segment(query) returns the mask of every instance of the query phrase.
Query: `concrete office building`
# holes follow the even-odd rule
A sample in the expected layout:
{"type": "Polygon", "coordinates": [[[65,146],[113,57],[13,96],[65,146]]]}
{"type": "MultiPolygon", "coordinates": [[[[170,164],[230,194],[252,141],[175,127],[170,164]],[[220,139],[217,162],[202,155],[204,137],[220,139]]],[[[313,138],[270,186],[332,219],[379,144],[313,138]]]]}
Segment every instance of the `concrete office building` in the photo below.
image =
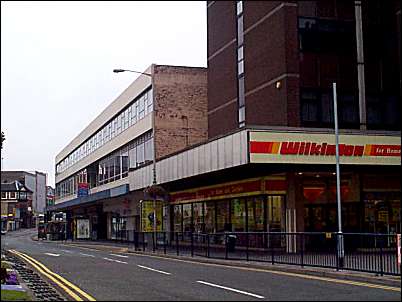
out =
{"type": "Polygon", "coordinates": [[[69,235],[73,234],[76,238],[115,239],[121,230],[140,230],[140,201],[145,199],[143,189],[153,183],[153,159],[158,160],[193,144],[206,140],[207,136],[206,96],[207,75],[205,68],[158,65],[153,64],[142,74],[75,138],[56,156],[56,196],[55,205],[47,208],[51,211],[64,211],[67,215],[69,235]]]}

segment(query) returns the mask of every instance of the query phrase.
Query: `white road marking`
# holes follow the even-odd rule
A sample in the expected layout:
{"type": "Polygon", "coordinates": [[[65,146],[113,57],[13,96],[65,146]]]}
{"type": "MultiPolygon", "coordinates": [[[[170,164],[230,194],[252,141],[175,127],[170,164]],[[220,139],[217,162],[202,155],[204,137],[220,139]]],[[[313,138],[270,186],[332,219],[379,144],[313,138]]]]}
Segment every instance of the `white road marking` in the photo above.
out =
{"type": "Polygon", "coordinates": [[[95,256],[90,254],[80,253],[82,255],[90,257],[95,257],[95,256]]]}
{"type": "Polygon", "coordinates": [[[72,251],[66,250],[60,250],[67,253],[74,253],[72,251]]]}
{"type": "Polygon", "coordinates": [[[129,264],[126,262],[122,261],[108,258],[104,257],[103,259],[106,259],[104,260],[115,262],[125,264],[129,264]]]}
{"type": "Polygon", "coordinates": [[[120,257],[124,258],[128,258],[129,257],[125,255],[113,254],[109,254],[112,256],[120,257]]]}
{"type": "Polygon", "coordinates": [[[235,292],[240,293],[246,295],[247,295],[261,299],[265,298],[264,297],[264,296],[257,295],[252,293],[250,293],[243,291],[232,288],[227,287],[215,284],[202,281],[196,281],[199,283],[207,285],[214,287],[220,288],[235,292]]]}
{"type": "Polygon", "coordinates": [[[171,273],[166,272],[150,268],[145,266],[139,265],[138,266],[138,267],[146,269],[157,272],[162,274],[171,275],[171,273]]]}
{"type": "Polygon", "coordinates": [[[46,253],[45,254],[47,255],[56,257],[60,256],[60,254],[46,253]]]}

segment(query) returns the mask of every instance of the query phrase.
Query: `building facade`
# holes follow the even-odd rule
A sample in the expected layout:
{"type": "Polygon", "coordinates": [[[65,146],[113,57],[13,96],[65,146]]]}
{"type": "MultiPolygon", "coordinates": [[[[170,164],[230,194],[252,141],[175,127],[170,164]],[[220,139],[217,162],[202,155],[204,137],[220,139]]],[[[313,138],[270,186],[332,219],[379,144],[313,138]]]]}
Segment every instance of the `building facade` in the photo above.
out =
{"type": "Polygon", "coordinates": [[[1,178],[2,182],[11,182],[18,181],[31,191],[32,191],[32,209],[34,217],[45,212],[46,202],[46,194],[47,176],[45,173],[37,171],[1,171],[1,178]]]}
{"type": "MultiPolygon", "coordinates": [[[[119,231],[132,230],[153,231],[153,205],[143,191],[155,181],[168,193],[156,208],[156,230],[183,232],[216,233],[228,231],[271,232],[338,231],[337,219],[334,118],[332,84],[336,81],[340,140],[342,223],[344,232],[400,233],[400,171],[401,159],[399,118],[401,94],[400,53],[400,2],[326,0],[320,1],[207,1],[208,36],[208,71],[202,68],[202,78],[208,86],[187,85],[192,110],[198,103],[198,110],[185,113],[176,107],[178,98],[169,99],[170,93],[183,93],[181,86],[167,79],[165,88],[158,92],[157,75],[149,69],[153,77],[140,76],[135,83],[144,83],[138,93],[147,87],[152,87],[152,122],[148,124],[153,134],[137,130],[117,144],[119,135],[108,148],[96,147],[87,161],[79,155],[82,165],[66,163],[66,159],[76,161],[71,153],[129,103],[117,105],[114,113],[102,114],[57,156],[56,194],[58,198],[54,210],[68,209],[67,216],[76,215],[74,230],[81,229],[79,237],[90,237],[97,225],[108,226],[98,231],[97,238],[118,238],[119,231]],[[115,175],[116,162],[110,164],[116,149],[144,134],[135,153],[120,151],[120,157],[137,161],[134,168],[122,160],[117,162],[119,174],[115,175]],[[144,144],[153,138],[155,165],[147,164],[141,150],[150,150],[144,144]],[[87,192],[85,184],[78,188],[83,178],[89,183],[89,195],[77,198],[74,194],[87,192]],[[197,138],[193,140],[194,118],[200,122],[197,138]],[[65,181],[69,182],[66,196],[65,181]]],[[[83,153],[94,148],[87,144],[83,153]]],[[[131,93],[131,101],[137,94],[131,93]]]]}
{"type": "Polygon", "coordinates": [[[1,182],[1,230],[10,231],[16,230],[22,228],[30,228],[34,226],[33,220],[32,203],[32,193],[34,193],[21,183],[17,181],[9,183],[1,182]]]}
{"type": "Polygon", "coordinates": [[[177,168],[201,170],[185,182],[170,175],[167,186],[173,204],[171,229],[177,231],[221,232],[226,231],[338,231],[336,193],[333,82],[337,84],[338,119],[340,130],[342,223],[344,232],[365,232],[388,233],[400,232],[400,159],[401,41],[401,9],[399,1],[328,1],[207,1],[208,42],[208,143],[196,148],[192,158],[195,163],[185,162],[190,155],[184,155],[184,162],[177,158],[177,168]]]}
{"type": "Polygon", "coordinates": [[[56,197],[55,206],[48,208],[54,211],[67,211],[68,231],[78,238],[115,238],[120,230],[138,230],[140,222],[140,200],[145,199],[142,192],[133,192],[132,186],[138,181],[132,177],[135,171],[145,171],[143,175],[145,185],[150,185],[154,180],[153,161],[207,139],[206,95],[207,74],[205,68],[158,65],[153,64],[141,75],[67,146],[56,157],[56,197]]]}

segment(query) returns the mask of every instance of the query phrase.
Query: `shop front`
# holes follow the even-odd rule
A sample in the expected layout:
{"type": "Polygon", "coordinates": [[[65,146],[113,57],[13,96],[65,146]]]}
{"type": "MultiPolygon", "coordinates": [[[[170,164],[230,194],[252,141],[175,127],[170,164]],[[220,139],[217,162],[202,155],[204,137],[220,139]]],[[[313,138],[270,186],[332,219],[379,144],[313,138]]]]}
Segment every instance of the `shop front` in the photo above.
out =
{"type": "MultiPolygon", "coordinates": [[[[401,190],[399,169],[401,164],[400,138],[393,136],[369,135],[340,135],[340,185],[342,216],[342,231],[352,233],[400,233],[400,200],[401,190]]],[[[286,165],[287,175],[294,174],[294,198],[288,198],[288,203],[293,200],[296,208],[305,210],[303,215],[297,215],[298,219],[297,226],[303,225],[297,230],[309,232],[338,232],[337,187],[335,169],[335,140],[334,135],[313,133],[274,133],[262,131],[250,132],[250,162],[260,164],[279,164],[286,165]]]]}
{"type": "MultiPolygon", "coordinates": [[[[286,177],[282,175],[280,176],[270,176],[220,184],[212,186],[204,187],[178,192],[171,192],[170,199],[172,217],[171,230],[175,232],[188,233],[206,233],[245,232],[284,232],[286,229],[285,217],[286,201],[286,177]]],[[[242,245],[243,236],[239,236],[238,240],[238,244],[242,245]]]]}

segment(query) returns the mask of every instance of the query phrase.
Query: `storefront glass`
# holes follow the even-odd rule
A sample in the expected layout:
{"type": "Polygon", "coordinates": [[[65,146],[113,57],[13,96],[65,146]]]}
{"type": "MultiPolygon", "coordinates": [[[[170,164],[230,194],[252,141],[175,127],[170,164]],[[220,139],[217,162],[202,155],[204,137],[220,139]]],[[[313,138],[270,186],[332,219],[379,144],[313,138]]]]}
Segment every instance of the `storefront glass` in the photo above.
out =
{"type": "Polygon", "coordinates": [[[193,215],[194,231],[198,233],[200,233],[204,232],[204,203],[194,203],[193,206],[193,215]]]}
{"type": "Polygon", "coordinates": [[[242,232],[246,231],[246,211],[245,200],[243,199],[233,199],[232,202],[231,214],[232,226],[232,231],[237,232],[242,232]]]}
{"type": "Polygon", "coordinates": [[[257,198],[252,198],[248,199],[248,205],[247,203],[248,211],[248,231],[251,232],[264,231],[264,202],[263,198],[259,197],[255,197],[257,198]]]}
{"type": "Polygon", "coordinates": [[[283,231],[283,227],[282,225],[284,222],[284,196],[268,196],[267,203],[268,221],[267,230],[271,232],[279,232],[283,231]]]}
{"type": "Polygon", "coordinates": [[[217,202],[217,232],[220,232],[231,231],[230,220],[230,210],[229,208],[230,204],[229,200],[225,200],[217,202]]]}
{"type": "Polygon", "coordinates": [[[175,205],[173,209],[174,214],[173,223],[173,230],[176,232],[182,232],[182,205],[175,205]]]}
{"type": "Polygon", "coordinates": [[[206,202],[205,209],[205,232],[208,233],[214,233],[216,229],[215,228],[215,202],[211,201],[210,202],[206,202]]]}
{"type": "Polygon", "coordinates": [[[186,232],[192,232],[192,204],[184,204],[183,207],[183,231],[186,232]]]}

